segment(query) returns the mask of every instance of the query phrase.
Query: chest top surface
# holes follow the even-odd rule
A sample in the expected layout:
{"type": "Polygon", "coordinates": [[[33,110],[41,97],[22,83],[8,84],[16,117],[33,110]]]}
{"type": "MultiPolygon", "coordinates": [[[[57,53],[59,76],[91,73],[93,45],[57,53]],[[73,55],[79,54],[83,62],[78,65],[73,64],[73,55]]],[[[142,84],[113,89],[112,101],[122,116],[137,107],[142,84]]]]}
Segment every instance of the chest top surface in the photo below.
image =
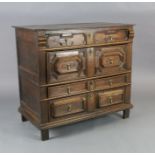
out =
{"type": "Polygon", "coordinates": [[[16,28],[20,28],[32,30],[36,31],[37,30],[58,30],[62,29],[60,30],[75,29],[87,29],[96,28],[117,27],[132,26],[133,26],[132,24],[128,24],[114,23],[98,22],[96,23],[77,23],[65,24],[61,24],[45,25],[39,25],[23,26],[13,26],[16,28]]]}

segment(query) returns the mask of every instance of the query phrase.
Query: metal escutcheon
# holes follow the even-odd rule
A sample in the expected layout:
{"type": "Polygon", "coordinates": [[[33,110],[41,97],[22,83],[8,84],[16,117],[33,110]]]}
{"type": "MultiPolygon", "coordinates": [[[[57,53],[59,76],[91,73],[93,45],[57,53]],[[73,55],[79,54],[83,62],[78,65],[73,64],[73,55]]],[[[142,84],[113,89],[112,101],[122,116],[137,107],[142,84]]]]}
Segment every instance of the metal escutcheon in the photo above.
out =
{"type": "Polygon", "coordinates": [[[72,105],[68,105],[67,110],[69,112],[73,111],[72,110],[72,105]]]}

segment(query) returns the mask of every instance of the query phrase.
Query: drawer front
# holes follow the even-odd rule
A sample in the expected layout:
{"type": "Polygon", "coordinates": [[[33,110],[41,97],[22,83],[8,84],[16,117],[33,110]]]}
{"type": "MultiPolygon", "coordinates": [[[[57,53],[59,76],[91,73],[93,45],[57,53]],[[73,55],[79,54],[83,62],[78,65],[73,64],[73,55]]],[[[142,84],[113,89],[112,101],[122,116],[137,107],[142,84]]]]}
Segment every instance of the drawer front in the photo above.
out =
{"type": "Polygon", "coordinates": [[[131,69],[131,50],[130,50],[128,45],[118,45],[120,46],[99,47],[92,48],[88,48],[73,50],[54,52],[48,52],[47,55],[47,79],[48,83],[58,82],[72,80],[96,76],[109,75],[109,76],[127,71],[131,69]]]}
{"type": "Polygon", "coordinates": [[[73,50],[60,52],[51,52],[47,53],[47,79],[49,83],[54,82],[64,81],[68,80],[72,80],[76,79],[83,78],[87,75],[85,75],[86,65],[86,49],[81,49],[79,50],[73,50]]]}
{"type": "Polygon", "coordinates": [[[99,103],[99,107],[102,107],[111,105],[115,104],[124,103],[125,97],[125,89],[123,88],[118,88],[120,89],[110,90],[98,93],[99,103]]]}
{"type": "Polygon", "coordinates": [[[118,87],[130,84],[131,82],[130,74],[124,74],[122,75],[114,76],[106,78],[100,78],[92,80],[90,80],[79,82],[71,83],[63,85],[55,86],[48,87],[48,98],[56,98],[63,97],[67,96],[74,95],[82,93],[87,93],[91,91],[102,90],[112,88],[118,87]]]}
{"type": "Polygon", "coordinates": [[[47,31],[39,31],[38,34],[38,39],[39,47],[55,49],[53,48],[70,48],[80,46],[92,45],[105,44],[112,43],[123,42],[121,43],[131,40],[133,37],[134,33],[132,28],[127,27],[125,28],[103,28],[87,29],[69,30],[47,31]]]}
{"type": "Polygon", "coordinates": [[[119,42],[126,41],[129,39],[129,30],[125,29],[126,30],[109,30],[97,31],[94,35],[94,43],[98,44],[107,43],[119,42]]]}
{"type": "Polygon", "coordinates": [[[114,76],[109,78],[104,78],[96,79],[95,82],[95,89],[98,90],[111,88],[116,87],[122,86],[131,82],[130,80],[130,76],[129,74],[125,74],[125,75],[114,76]]]}
{"type": "Polygon", "coordinates": [[[120,46],[116,46],[106,47],[102,47],[96,48],[94,49],[96,54],[96,73],[97,75],[108,74],[113,74],[118,73],[124,71],[130,70],[131,65],[130,56],[130,52],[132,52],[128,50],[128,46],[124,45],[120,46]]]}
{"type": "Polygon", "coordinates": [[[63,47],[78,46],[85,45],[87,44],[86,35],[84,32],[68,31],[50,31],[46,32],[47,47],[50,48],[59,48],[63,47]]]}
{"type": "Polygon", "coordinates": [[[49,98],[58,97],[66,96],[71,95],[82,93],[87,92],[85,91],[89,91],[87,89],[87,84],[84,80],[84,82],[80,82],[63,85],[50,87],[48,89],[48,96],[49,98]]]}
{"type": "Polygon", "coordinates": [[[70,97],[64,99],[60,99],[52,101],[51,106],[50,113],[52,117],[59,117],[67,115],[74,114],[85,111],[86,107],[86,99],[85,95],[80,95],[82,96],[70,97]]]}

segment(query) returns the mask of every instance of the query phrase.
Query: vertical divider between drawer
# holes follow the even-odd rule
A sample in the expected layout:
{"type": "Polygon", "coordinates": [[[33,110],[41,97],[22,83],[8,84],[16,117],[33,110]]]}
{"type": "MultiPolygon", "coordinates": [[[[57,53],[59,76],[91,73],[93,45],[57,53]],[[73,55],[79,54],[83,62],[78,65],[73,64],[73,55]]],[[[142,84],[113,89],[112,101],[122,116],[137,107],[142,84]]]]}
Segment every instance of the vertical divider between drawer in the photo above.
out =
{"type": "Polygon", "coordinates": [[[94,48],[87,48],[87,52],[86,50],[87,54],[86,68],[87,72],[87,77],[91,77],[94,76],[95,72],[95,59],[94,48]]]}

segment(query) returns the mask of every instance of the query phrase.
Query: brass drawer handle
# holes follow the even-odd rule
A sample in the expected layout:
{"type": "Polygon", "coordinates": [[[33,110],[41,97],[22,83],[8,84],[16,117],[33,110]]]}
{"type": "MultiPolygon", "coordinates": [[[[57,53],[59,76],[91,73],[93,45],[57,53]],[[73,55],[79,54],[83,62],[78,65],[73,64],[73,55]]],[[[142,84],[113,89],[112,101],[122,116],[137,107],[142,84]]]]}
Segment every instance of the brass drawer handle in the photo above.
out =
{"type": "Polygon", "coordinates": [[[108,40],[112,41],[113,39],[113,37],[112,36],[108,36],[108,40]]]}
{"type": "Polygon", "coordinates": [[[94,82],[93,81],[89,81],[89,90],[93,90],[94,88],[94,82]]]}
{"type": "Polygon", "coordinates": [[[110,37],[110,41],[114,40],[113,39],[111,35],[110,37]]]}
{"type": "Polygon", "coordinates": [[[68,105],[67,107],[67,111],[70,112],[72,111],[72,105],[68,105]]]}
{"type": "Polygon", "coordinates": [[[71,68],[71,64],[67,64],[67,70],[70,70],[71,68]]]}
{"type": "Polygon", "coordinates": [[[113,101],[112,96],[109,96],[108,100],[109,98],[109,103],[112,104],[113,104],[113,101]]]}
{"type": "Polygon", "coordinates": [[[86,104],[86,99],[85,96],[82,100],[83,104],[86,104]]]}
{"type": "Polygon", "coordinates": [[[109,62],[111,65],[115,63],[114,62],[113,59],[109,59],[109,62]]]}
{"type": "Polygon", "coordinates": [[[70,94],[71,92],[71,87],[69,85],[67,88],[67,93],[70,94]]]}
{"type": "Polygon", "coordinates": [[[112,80],[111,79],[108,81],[110,86],[114,85],[113,84],[112,80]]]}

